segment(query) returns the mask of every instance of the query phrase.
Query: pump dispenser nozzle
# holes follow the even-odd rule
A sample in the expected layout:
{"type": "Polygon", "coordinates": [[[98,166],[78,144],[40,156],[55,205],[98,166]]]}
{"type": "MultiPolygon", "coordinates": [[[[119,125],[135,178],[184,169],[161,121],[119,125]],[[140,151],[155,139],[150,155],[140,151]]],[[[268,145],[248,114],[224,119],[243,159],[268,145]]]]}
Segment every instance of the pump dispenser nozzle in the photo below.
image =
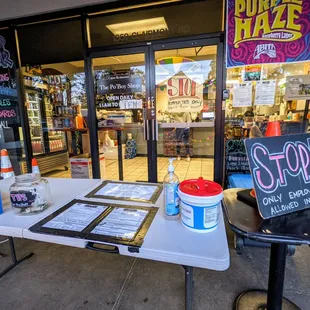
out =
{"type": "Polygon", "coordinates": [[[168,170],[169,174],[170,172],[174,172],[175,169],[173,165],[173,161],[177,159],[175,158],[171,158],[167,159],[169,160],[169,165],[168,170]]]}

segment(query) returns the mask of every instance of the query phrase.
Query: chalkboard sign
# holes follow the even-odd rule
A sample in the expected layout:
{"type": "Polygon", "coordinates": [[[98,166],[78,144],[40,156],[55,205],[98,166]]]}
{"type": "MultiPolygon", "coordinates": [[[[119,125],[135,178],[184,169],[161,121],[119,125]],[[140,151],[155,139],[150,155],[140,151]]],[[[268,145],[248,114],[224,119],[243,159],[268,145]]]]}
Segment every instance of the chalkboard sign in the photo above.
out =
{"type": "Polygon", "coordinates": [[[0,128],[8,129],[8,128],[16,126],[18,127],[21,126],[19,114],[18,103],[16,99],[12,98],[13,99],[0,96],[0,128]]]}
{"type": "Polygon", "coordinates": [[[249,165],[245,148],[244,141],[245,140],[237,140],[231,139],[226,141],[226,149],[225,153],[226,167],[226,172],[227,174],[236,173],[249,173],[249,165]]]}
{"type": "Polygon", "coordinates": [[[298,211],[303,209],[310,208],[310,134],[297,134],[277,137],[271,137],[252,139],[247,139],[245,143],[250,165],[259,211],[263,218],[270,218],[298,211]]]}
{"type": "Polygon", "coordinates": [[[21,126],[20,123],[16,85],[15,73],[15,69],[11,51],[13,48],[13,44],[12,39],[8,32],[4,31],[0,33],[0,128],[6,129],[11,128],[15,126],[17,127],[21,126]]]}

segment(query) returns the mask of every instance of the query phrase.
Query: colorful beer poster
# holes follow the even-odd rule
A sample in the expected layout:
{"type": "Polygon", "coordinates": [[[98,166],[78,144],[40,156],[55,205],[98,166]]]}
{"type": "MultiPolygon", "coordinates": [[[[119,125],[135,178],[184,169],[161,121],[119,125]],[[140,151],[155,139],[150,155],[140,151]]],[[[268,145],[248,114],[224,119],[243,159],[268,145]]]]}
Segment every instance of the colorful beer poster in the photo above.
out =
{"type": "Polygon", "coordinates": [[[253,0],[227,0],[227,67],[234,67],[246,65],[269,63],[297,62],[310,60],[310,51],[309,47],[310,41],[310,1],[306,0],[271,0],[267,1],[253,0]]]}

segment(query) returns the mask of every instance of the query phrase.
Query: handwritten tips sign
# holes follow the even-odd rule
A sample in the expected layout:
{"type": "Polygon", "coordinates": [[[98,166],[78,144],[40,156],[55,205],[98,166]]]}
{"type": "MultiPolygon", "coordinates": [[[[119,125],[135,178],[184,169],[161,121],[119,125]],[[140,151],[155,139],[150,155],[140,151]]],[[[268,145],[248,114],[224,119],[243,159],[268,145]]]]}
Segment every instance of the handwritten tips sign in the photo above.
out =
{"type": "Polygon", "coordinates": [[[168,79],[167,84],[168,104],[167,108],[168,112],[200,112],[203,107],[203,81],[202,76],[198,75],[192,75],[188,76],[184,74],[180,73],[175,75],[168,79]]]}
{"type": "Polygon", "coordinates": [[[253,139],[247,139],[245,142],[247,152],[260,214],[264,218],[270,218],[298,211],[303,209],[310,208],[310,134],[298,134],[296,135],[289,135],[278,137],[273,137],[253,139]]]}

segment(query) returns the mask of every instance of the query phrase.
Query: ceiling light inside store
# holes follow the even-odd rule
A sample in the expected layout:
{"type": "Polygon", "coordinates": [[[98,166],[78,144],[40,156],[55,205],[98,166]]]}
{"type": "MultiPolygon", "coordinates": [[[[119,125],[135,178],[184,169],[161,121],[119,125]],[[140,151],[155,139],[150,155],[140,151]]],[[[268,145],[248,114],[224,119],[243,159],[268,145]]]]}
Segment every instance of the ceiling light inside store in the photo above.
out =
{"type": "Polygon", "coordinates": [[[168,30],[168,26],[167,25],[164,17],[159,17],[157,18],[146,19],[129,22],[107,25],[105,26],[115,35],[119,35],[127,33],[130,31],[130,33],[135,33],[140,34],[144,31],[153,31],[160,30],[165,29],[163,30],[168,30]]]}

